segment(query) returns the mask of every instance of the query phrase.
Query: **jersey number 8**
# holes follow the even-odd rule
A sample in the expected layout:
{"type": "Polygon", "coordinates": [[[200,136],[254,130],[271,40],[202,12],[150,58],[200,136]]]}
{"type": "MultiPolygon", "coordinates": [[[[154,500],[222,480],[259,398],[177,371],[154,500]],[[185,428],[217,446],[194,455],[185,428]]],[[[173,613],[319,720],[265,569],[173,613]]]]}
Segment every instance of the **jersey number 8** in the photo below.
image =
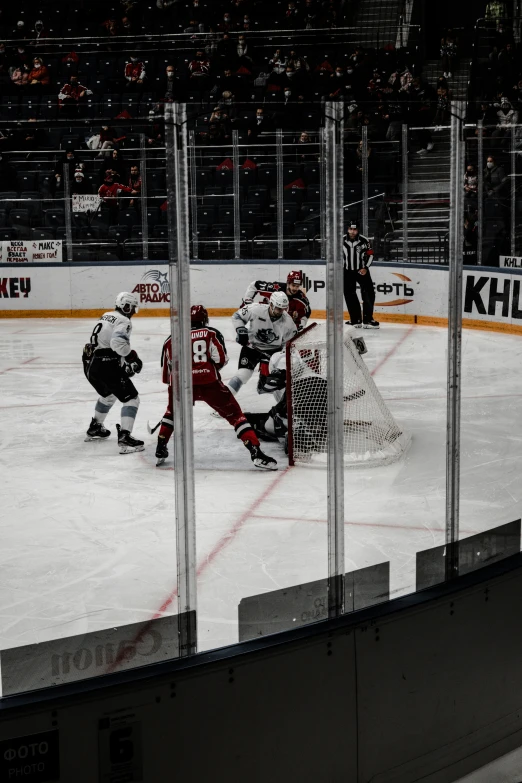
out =
{"type": "Polygon", "coordinates": [[[207,352],[206,350],[207,346],[205,340],[198,340],[193,343],[193,359],[194,363],[202,363],[207,362],[207,352]]]}
{"type": "Polygon", "coordinates": [[[96,324],[91,335],[90,340],[91,344],[96,347],[98,344],[98,335],[101,330],[102,330],[103,326],[104,325],[100,322],[101,323],[96,324]]]}

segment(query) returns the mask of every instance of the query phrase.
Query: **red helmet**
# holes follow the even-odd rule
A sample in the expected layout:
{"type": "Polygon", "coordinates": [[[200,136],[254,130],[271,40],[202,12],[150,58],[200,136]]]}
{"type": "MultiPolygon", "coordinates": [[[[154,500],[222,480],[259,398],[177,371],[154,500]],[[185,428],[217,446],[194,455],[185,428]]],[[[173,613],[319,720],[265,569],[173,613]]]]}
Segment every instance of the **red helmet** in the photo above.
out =
{"type": "Polygon", "coordinates": [[[287,279],[287,284],[292,283],[300,285],[302,285],[302,275],[301,271],[292,271],[288,274],[287,279]]]}
{"type": "Polygon", "coordinates": [[[206,326],[209,320],[208,313],[206,309],[203,305],[192,305],[191,310],[190,317],[192,326],[206,326]]]}

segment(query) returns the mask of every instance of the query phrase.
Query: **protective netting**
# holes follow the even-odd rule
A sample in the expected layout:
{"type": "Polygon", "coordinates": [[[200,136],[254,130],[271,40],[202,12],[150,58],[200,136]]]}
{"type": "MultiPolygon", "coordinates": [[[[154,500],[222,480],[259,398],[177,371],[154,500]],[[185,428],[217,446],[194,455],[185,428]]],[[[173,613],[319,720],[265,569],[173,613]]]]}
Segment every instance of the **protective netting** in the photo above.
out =
{"type": "MultiPolygon", "coordinates": [[[[327,378],[328,364],[326,338],[326,324],[316,325],[295,337],[288,346],[287,377],[287,389],[290,393],[289,402],[289,456],[297,463],[322,462],[326,461],[327,443],[327,378]]],[[[343,346],[344,382],[344,461],[347,466],[368,466],[388,464],[400,458],[408,446],[410,438],[398,425],[389,411],[351,337],[346,335],[343,346]]]]}

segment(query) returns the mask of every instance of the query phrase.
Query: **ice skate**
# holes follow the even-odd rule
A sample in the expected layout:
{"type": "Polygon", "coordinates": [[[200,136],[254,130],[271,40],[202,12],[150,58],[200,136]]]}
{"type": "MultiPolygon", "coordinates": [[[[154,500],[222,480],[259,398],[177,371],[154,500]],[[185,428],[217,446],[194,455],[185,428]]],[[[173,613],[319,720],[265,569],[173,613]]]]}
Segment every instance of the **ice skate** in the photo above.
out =
{"type": "Polygon", "coordinates": [[[110,431],[105,428],[103,424],[92,418],[91,422],[86,434],[85,442],[96,440],[100,440],[108,438],[111,434],[110,431]]]}
{"type": "Polygon", "coordinates": [[[363,328],[366,329],[372,328],[375,329],[379,329],[380,327],[380,323],[374,319],[369,320],[363,323],[363,328]]]}
{"type": "Polygon", "coordinates": [[[118,442],[120,454],[125,454],[144,450],[144,442],[136,439],[132,437],[129,431],[121,429],[120,425],[116,425],[118,432],[118,442]]]}
{"type": "Polygon", "coordinates": [[[169,454],[165,440],[164,436],[158,436],[158,439],[155,454],[156,460],[156,466],[161,466],[165,461],[168,458],[169,454]]]}
{"type": "Polygon", "coordinates": [[[278,469],[276,460],[263,453],[259,446],[254,445],[248,441],[243,441],[250,452],[252,461],[257,468],[269,470],[276,470],[278,469]]]}
{"type": "Polygon", "coordinates": [[[361,328],[362,326],[362,322],[360,321],[355,321],[353,322],[349,320],[345,322],[345,325],[348,325],[357,328],[361,328]]]}

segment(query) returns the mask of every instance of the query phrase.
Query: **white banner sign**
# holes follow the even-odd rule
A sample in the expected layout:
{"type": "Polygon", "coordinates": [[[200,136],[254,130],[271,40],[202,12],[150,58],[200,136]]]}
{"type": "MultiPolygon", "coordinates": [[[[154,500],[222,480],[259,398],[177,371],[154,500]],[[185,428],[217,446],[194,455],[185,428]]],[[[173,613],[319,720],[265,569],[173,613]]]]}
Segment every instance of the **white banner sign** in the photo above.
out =
{"type": "Polygon", "coordinates": [[[101,198],[97,195],[88,195],[72,194],[72,212],[96,212],[100,206],[101,198]]]}
{"type": "Polygon", "coordinates": [[[62,241],[56,240],[43,240],[29,241],[18,240],[14,241],[0,241],[0,263],[19,264],[35,262],[62,262],[62,241]]]}
{"type": "Polygon", "coordinates": [[[506,256],[500,256],[500,267],[517,268],[522,268],[522,257],[506,256]]]}

